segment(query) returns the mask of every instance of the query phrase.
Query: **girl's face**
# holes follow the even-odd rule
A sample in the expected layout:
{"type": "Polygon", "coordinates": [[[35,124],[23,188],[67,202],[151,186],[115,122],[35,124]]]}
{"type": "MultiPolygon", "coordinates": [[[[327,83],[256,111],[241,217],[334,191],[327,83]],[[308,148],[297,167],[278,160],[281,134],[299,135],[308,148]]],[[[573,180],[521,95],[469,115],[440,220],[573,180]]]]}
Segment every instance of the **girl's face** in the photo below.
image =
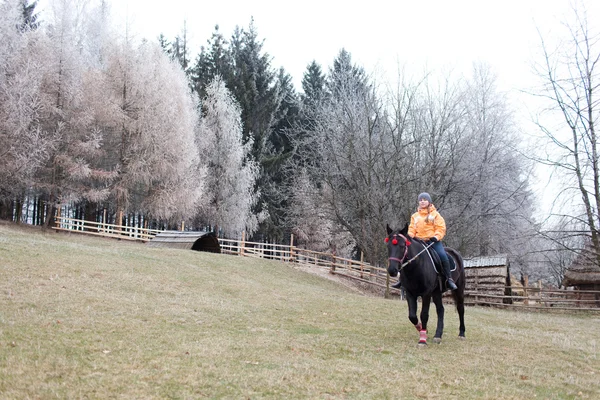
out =
{"type": "Polygon", "coordinates": [[[424,209],[428,207],[429,207],[430,204],[429,201],[423,198],[418,201],[419,207],[420,209],[424,209]]]}

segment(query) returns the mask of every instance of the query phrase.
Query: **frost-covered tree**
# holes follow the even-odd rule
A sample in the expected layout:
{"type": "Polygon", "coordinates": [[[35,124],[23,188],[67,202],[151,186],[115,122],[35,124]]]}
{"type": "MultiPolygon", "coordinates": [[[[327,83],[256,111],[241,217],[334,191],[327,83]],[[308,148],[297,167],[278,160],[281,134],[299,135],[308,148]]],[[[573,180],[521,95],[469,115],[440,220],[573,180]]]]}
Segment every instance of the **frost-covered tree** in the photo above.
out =
{"type": "Polygon", "coordinates": [[[207,167],[206,192],[199,210],[200,219],[230,237],[237,237],[244,231],[251,235],[257,228],[260,218],[252,213],[252,208],[259,195],[253,190],[258,174],[257,163],[249,157],[252,141],[244,142],[241,121],[241,109],[218,75],[206,88],[207,94],[202,103],[202,118],[200,128],[200,152],[207,167]]]}
{"type": "MultiPolygon", "coordinates": [[[[303,125],[306,135],[297,147],[302,155],[298,164],[304,167],[311,178],[322,217],[332,221],[335,227],[345,229],[371,262],[384,262],[381,241],[386,223],[399,227],[407,221],[416,208],[416,195],[424,190],[430,192],[436,205],[445,217],[448,227],[446,243],[469,255],[490,254],[514,249],[513,242],[524,237],[531,212],[527,178],[528,165],[518,152],[506,101],[495,90],[493,77],[483,68],[468,82],[448,76],[439,77],[429,72],[415,82],[400,77],[398,88],[384,99],[374,88],[359,67],[352,64],[348,53],[342,51],[330,72],[327,83],[328,92],[309,124],[303,125]]],[[[315,210],[310,208],[305,217],[308,222],[309,214],[315,210]]],[[[297,224],[303,221],[296,215],[297,224]]]]}
{"type": "Polygon", "coordinates": [[[454,223],[450,232],[460,238],[462,248],[474,255],[487,255],[503,253],[520,257],[529,250],[517,245],[532,234],[531,217],[534,209],[533,198],[529,184],[532,164],[523,155],[525,149],[519,138],[507,97],[496,88],[496,77],[489,66],[482,64],[474,64],[472,78],[467,80],[462,103],[464,110],[461,119],[464,126],[461,130],[462,134],[453,153],[461,156],[454,158],[454,177],[446,187],[455,187],[452,191],[446,190],[445,197],[449,217],[454,223]]]}
{"type": "Polygon", "coordinates": [[[105,78],[109,85],[108,89],[116,106],[106,122],[110,126],[105,143],[111,156],[111,169],[116,170],[116,177],[111,187],[111,198],[114,202],[116,215],[129,211],[143,213],[148,217],[169,221],[191,217],[202,192],[204,172],[200,167],[196,139],[198,123],[197,100],[190,92],[187,79],[177,61],[170,60],[157,44],[146,42],[137,47],[125,38],[111,51],[105,78]]]}
{"type": "Polygon", "coordinates": [[[23,2],[18,0],[5,0],[0,5],[0,77],[0,218],[12,218],[12,202],[21,200],[25,192],[32,184],[35,175],[47,159],[52,142],[44,133],[39,123],[43,105],[43,98],[41,88],[43,76],[43,66],[46,61],[39,55],[44,42],[42,33],[31,28],[23,18],[23,2]]]}
{"type": "MultiPolygon", "coordinates": [[[[313,117],[311,124],[303,127],[302,142],[298,147],[302,154],[301,163],[314,183],[322,215],[330,219],[334,226],[333,231],[349,233],[370,262],[376,263],[380,261],[385,225],[383,213],[390,204],[388,194],[390,173],[395,172],[385,164],[390,158],[388,154],[391,149],[391,136],[384,109],[361,68],[352,64],[350,54],[342,50],[328,76],[327,88],[330,94],[327,101],[322,103],[313,117]]],[[[315,210],[306,209],[306,219],[315,210]]],[[[297,215],[301,210],[293,210],[297,215]]],[[[326,243],[327,238],[319,238],[326,243]]]]}
{"type": "Polygon", "coordinates": [[[86,15],[86,2],[76,0],[55,0],[51,4],[46,31],[47,39],[46,45],[38,55],[44,59],[44,75],[42,87],[43,95],[43,112],[41,123],[44,133],[55,142],[51,149],[50,158],[37,177],[35,187],[47,197],[51,211],[46,214],[46,225],[49,225],[56,205],[78,200],[81,196],[81,181],[91,172],[87,154],[97,146],[98,137],[88,130],[89,112],[82,107],[83,82],[82,78],[83,70],[82,55],[80,51],[84,34],[84,23],[86,15]]]}
{"type": "Polygon", "coordinates": [[[334,216],[328,214],[329,208],[323,206],[321,190],[305,171],[301,171],[293,177],[293,190],[290,195],[290,207],[289,218],[293,227],[292,231],[295,236],[295,245],[315,251],[326,252],[334,252],[341,257],[351,257],[357,244],[348,231],[336,223],[334,216]]]}

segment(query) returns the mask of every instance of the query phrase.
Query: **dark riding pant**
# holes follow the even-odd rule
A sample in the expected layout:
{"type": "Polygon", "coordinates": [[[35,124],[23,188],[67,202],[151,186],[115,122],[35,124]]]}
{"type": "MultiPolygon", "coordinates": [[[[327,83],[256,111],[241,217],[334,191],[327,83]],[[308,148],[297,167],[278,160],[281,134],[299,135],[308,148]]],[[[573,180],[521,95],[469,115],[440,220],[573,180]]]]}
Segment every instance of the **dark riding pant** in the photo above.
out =
{"type": "Polygon", "coordinates": [[[439,256],[443,264],[444,261],[448,262],[448,256],[444,248],[444,247],[440,241],[433,243],[432,247],[436,252],[439,256]]]}

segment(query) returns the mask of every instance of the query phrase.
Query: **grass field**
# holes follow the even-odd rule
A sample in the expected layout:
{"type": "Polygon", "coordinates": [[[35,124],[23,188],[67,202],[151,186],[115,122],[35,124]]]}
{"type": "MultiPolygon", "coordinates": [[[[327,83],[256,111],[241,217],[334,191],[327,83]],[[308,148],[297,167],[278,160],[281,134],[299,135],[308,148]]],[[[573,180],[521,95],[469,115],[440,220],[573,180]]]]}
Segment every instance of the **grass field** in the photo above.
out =
{"type": "MultiPolygon", "coordinates": [[[[278,262],[172,249],[149,248],[144,245],[79,235],[50,232],[0,223],[0,399],[151,399],[240,398],[383,399],[595,399],[600,398],[600,316],[582,313],[529,313],[470,306],[466,311],[467,341],[458,341],[458,318],[453,307],[446,308],[446,327],[443,344],[417,348],[418,334],[408,320],[405,302],[362,296],[338,284],[278,262]]],[[[432,310],[431,324],[437,320],[432,310]]]]}

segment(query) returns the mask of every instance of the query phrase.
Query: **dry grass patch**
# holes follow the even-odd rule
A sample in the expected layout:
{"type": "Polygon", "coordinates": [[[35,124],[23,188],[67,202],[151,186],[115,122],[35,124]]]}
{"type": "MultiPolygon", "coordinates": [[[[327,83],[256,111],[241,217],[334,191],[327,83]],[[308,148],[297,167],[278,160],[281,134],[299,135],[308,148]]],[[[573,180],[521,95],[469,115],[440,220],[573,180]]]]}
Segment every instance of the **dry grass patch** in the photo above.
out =
{"type": "Polygon", "coordinates": [[[456,312],[448,306],[444,342],[424,349],[416,348],[417,334],[408,321],[405,302],[362,296],[337,284],[277,262],[179,250],[150,248],[140,244],[28,229],[0,224],[0,392],[4,398],[363,398],[507,398],[598,398],[600,365],[597,339],[600,326],[598,315],[527,313],[476,307],[466,309],[467,341],[457,340],[458,324],[456,312]]]}

